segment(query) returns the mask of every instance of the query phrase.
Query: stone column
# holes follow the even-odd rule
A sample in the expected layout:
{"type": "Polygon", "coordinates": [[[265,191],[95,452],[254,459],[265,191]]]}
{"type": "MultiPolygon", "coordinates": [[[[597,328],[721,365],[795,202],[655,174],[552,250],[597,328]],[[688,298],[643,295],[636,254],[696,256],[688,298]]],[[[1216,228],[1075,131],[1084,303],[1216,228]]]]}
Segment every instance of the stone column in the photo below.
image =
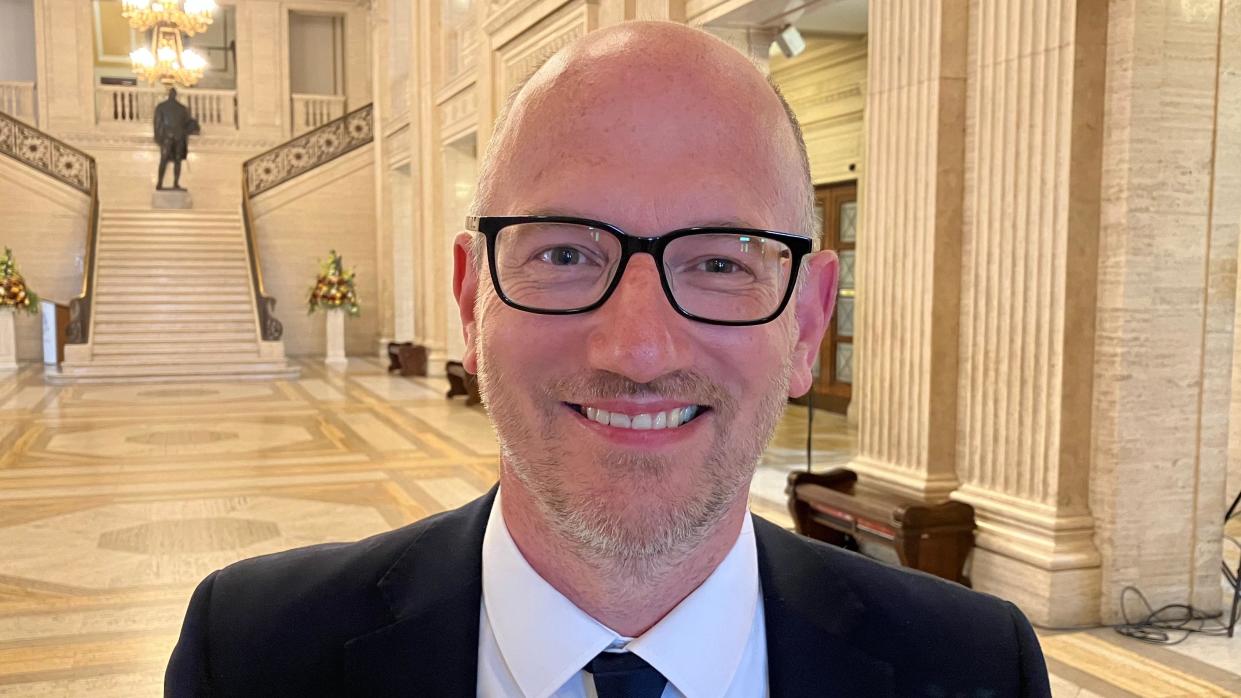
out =
{"type": "Polygon", "coordinates": [[[862,182],[861,226],[858,238],[854,402],[858,416],[858,455],[849,466],[870,482],[922,500],[943,501],[956,486],[955,453],[962,177],[964,133],[967,2],[963,0],[887,0],[870,4],[866,149],[868,159],[862,182]]]}
{"type": "MultiPolygon", "coordinates": [[[[376,132],[374,138],[376,183],[375,198],[377,228],[378,282],[380,323],[378,352],[382,361],[387,362],[386,344],[394,340],[395,294],[393,287],[396,261],[395,212],[391,204],[397,193],[395,189],[397,176],[390,164],[391,150],[386,143],[394,110],[394,93],[396,86],[389,76],[400,71],[396,63],[407,59],[403,56],[395,55],[394,50],[400,43],[392,39],[395,13],[393,9],[394,5],[383,0],[377,0],[370,6],[369,17],[371,24],[370,40],[376,132]]],[[[402,99],[407,98],[407,93],[402,93],[402,99]]]]}
{"type": "Polygon", "coordinates": [[[91,3],[77,2],[73,0],[36,0],[35,7],[37,66],[37,94],[40,126],[54,135],[93,130],[95,122],[95,114],[93,42],[94,27],[91,3]]]}
{"type": "Polygon", "coordinates": [[[1088,506],[1095,295],[1099,219],[1100,133],[1106,16],[1101,3],[1079,0],[1001,0],[971,4],[961,322],[957,471],[963,485],[951,498],[975,506],[977,529],[971,577],[975,588],[1016,601],[1036,624],[1063,626],[1094,622],[1098,616],[1099,555],[1093,543],[1093,523],[1088,506]]]}
{"type": "Polygon", "coordinates": [[[288,75],[289,50],[287,32],[287,16],[281,3],[275,0],[255,0],[236,4],[237,36],[237,55],[243,57],[237,67],[238,114],[240,129],[248,136],[285,140],[291,133],[288,75]]]}
{"type": "Polygon", "coordinates": [[[12,372],[18,370],[16,342],[15,321],[16,310],[10,307],[0,308],[0,373],[12,372]]]}
{"type": "Polygon", "coordinates": [[[1235,146],[1217,149],[1217,141],[1236,144],[1237,124],[1238,17],[1241,2],[1167,3],[1156,0],[1115,0],[1109,4],[1102,216],[1099,253],[1098,337],[1096,350],[1093,463],[1091,498],[1103,560],[1103,620],[1118,618],[1120,589],[1129,583],[1139,587],[1155,606],[1188,601],[1204,611],[1220,609],[1221,521],[1227,504],[1224,489],[1236,276],[1238,167],[1235,146]]]}
{"type": "MultiPolygon", "coordinates": [[[[446,346],[444,308],[446,295],[451,299],[451,270],[447,278],[441,262],[443,251],[439,205],[442,186],[440,159],[435,157],[440,145],[435,98],[437,87],[436,79],[443,63],[439,42],[434,39],[440,24],[441,3],[423,0],[415,4],[417,34],[413,43],[417,52],[416,65],[411,71],[415,87],[411,93],[416,101],[410,107],[418,112],[411,122],[416,123],[416,141],[411,148],[411,175],[414,179],[416,205],[413,224],[416,228],[413,251],[416,260],[415,277],[415,341],[428,349],[429,371],[434,375],[443,375],[446,346]]],[[[480,81],[487,72],[479,61],[480,81]]],[[[485,37],[480,36],[480,44],[486,44],[485,37]]]]}
{"type": "MultiPolygon", "coordinates": [[[[1236,115],[1241,115],[1241,8],[1241,0],[1227,0],[1221,24],[1219,93],[1218,114],[1224,118],[1224,128],[1216,133],[1216,186],[1218,191],[1223,187],[1232,192],[1232,196],[1215,196],[1214,223],[1221,232],[1226,232],[1229,225],[1241,227],[1241,198],[1234,195],[1241,190],[1241,126],[1236,115]]],[[[1225,493],[1229,503],[1241,492],[1241,344],[1234,337],[1228,459],[1225,493]]],[[[1235,284],[1237,292],[1233,327],[1241,326],[1241,284],[1235,284]]]]}

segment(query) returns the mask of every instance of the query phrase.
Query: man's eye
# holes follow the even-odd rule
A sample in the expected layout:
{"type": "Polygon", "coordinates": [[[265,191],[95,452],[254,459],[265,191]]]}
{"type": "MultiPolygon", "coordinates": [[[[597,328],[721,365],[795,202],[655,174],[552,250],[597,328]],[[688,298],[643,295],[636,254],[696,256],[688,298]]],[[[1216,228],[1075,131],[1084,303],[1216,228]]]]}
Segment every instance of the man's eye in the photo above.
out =
{"type": "Polygon", "coordinates": [[[554,265],[561,266],[567,266],[581,264],[587,261],[585,255],[579,250],[572,247],[554,247],[543,251],[536,257],[541,261],[554,265]]]}
{"type": "Polygon", "coordinates": [[[721,258],[714,258],[703,261],[701,269],[709,273],[716,273],[729,274],[741,271],[741,267],[736,263],[730,260],[721,258]]]}

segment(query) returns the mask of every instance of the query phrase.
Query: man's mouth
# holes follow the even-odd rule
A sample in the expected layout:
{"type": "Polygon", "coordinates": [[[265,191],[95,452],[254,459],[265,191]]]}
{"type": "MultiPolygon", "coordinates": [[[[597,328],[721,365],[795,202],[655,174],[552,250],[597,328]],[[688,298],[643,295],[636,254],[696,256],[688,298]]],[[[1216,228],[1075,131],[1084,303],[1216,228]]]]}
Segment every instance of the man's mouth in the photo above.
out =
{"type": "Polygon", "coordinates": [[[658,430],[679,428],[710,410],[704,405],[687,405],[666,410],[631,414],[614,411],[609,411],[592,406],[564,403],[584,417],[600,424],[618,428],[637,430],[658,430]]]}

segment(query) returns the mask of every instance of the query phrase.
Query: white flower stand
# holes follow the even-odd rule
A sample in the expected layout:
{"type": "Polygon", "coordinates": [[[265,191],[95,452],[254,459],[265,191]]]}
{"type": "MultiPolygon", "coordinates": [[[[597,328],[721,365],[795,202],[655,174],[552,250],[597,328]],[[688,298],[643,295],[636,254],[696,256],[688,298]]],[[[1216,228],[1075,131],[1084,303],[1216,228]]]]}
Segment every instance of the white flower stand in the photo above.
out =
{"type": "Polygon", "coordinates": [[[0,372],[9,372],[18,370],[16,358],[15,316],[17,312],[12,308],[2,308],[0,312],[0,372]]]}
{"type": "Polygon", "coordinates": [[[347,311],[343,309],[330,309],[325,311],[326,319],[326,353],[325,364],[330,368],[336,370],[344,370],[348,363],[345,352],[345,345],[344,324],[347,311]]]}

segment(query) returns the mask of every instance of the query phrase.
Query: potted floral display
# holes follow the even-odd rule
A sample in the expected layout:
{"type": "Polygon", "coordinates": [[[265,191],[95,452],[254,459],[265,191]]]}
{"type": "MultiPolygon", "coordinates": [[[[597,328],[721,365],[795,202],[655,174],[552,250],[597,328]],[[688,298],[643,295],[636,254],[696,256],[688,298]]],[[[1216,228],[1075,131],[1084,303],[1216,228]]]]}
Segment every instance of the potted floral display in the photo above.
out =
{"type": "Polygon", "coordinates": [[[324,310],[326,315],[326,354],[325,363],[331,368],[344,368],[347,364],[344,346],[344,316],[356,317],[360,313],[355,284],[355,273],[352,269],[345,273],[342,257],[333,249],[329,256],[321,265],[320,272],[308,298],[308,313],[312,313],[317,309],[324,310]]]}

